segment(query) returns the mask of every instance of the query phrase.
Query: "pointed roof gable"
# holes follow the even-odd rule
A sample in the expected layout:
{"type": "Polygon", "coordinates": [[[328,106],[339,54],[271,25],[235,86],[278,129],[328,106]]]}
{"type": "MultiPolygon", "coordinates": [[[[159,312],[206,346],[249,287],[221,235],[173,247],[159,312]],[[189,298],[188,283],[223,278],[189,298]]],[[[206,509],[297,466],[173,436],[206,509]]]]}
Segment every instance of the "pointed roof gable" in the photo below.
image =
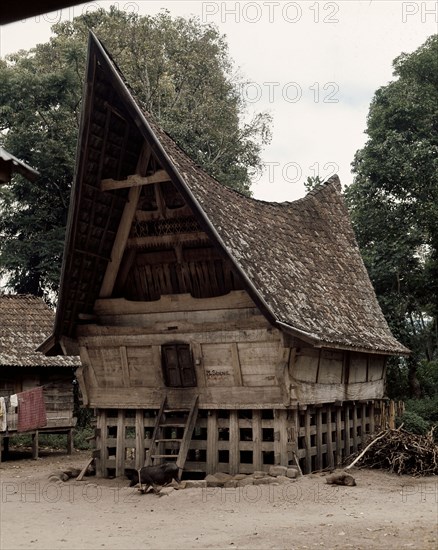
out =
{"type": "Polygon", "coordinates": [[[334,177],[298,201],[281,203],[270,203],[246,197],[219,183],[194,163],[139,105],[128,88],[118,69],[99,41],[91,34],[89,46],[88,67],[75,181],[72,193],[59,303],[54,336],[42,349],[49,354],[62,335],[72,336],[80,314],[90,314],[98,297],[128,197],[128,189],[116,189],[109,194],[101,189],[101,178],[116,178],[122,180],[134,172],[145,140],[161,166],[193,212],[199,224],[224,257],[230,261],[253,299],[271,323],[317,346],[350,349],[390,354],[404,354],[409,351],[393,338],[380,308],[359,251],[342,197],[339,179],[334,177]],[[118,136],[116,127],[112,128],[114,135],[108,138],[109,120],[105,115],[105,109],[117,114],[128,124],[118,129],[125,142],[117,163],[108,155],[96,153],[99,146],[108,149],[108,140],[118,136]],[[107,134],[100,135],[98,125],[105,126],[107,134]]]}

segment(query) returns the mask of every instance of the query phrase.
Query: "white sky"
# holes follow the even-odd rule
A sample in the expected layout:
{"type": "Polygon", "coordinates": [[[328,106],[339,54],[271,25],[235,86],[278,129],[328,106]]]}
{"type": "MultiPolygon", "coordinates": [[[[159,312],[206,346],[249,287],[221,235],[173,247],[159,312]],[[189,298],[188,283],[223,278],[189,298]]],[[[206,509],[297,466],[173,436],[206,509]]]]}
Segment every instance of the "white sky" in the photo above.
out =
{"type": "Polygon", "coordinates": [[[144,14],[154,14],[165,7],[172,15],[197,16],[204,22],[216,24],[227,37],[231,57],[249,84],[241,91],[249,100],[249,113],[267,110],[273,115],[273,142],[263,151],[263,160],[268,164],[265,172],[254,179],[253,191],[256,198],[274,201],[293,200],[305,194],[303,183],[309,175],[319,174],[323,180],[337,171],[343,184],[351,183],[350,167],[354,154],[365,142],[366,118],[370,102],[376,89],[392,80],[392,60],[402,52],[411,52],[420,46],[429,36],[438,31],[438,2],[434,1],[365,0],[361,1],[260,1],[174,1],[120,0],[115,2],[95,1],[1,27],[0,56],[22,49],[28,49],[49,39],[51,24],[74,17],[99,6],[108,7],[113,4],[124,10],[144,14]]]}

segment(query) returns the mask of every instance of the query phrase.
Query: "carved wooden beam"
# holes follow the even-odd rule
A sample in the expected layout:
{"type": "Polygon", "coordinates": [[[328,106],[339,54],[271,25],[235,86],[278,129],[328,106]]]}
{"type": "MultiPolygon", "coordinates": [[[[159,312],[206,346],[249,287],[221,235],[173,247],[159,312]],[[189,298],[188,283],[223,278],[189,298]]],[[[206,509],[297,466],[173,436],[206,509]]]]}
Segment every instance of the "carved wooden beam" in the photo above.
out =
{"type": "Polygon", "coordinates": [[[207,234],[203,232],[194,232],[192,233],[184,233],[164,235],[137,237],[128,239],[127,246],[130,247],[147,247],[152,246],[169,247],[173,247],[178,244],[186,243],[205,242],[209,241],[207,234]]]}
{"type": "Polygon", "coordinates": [[[135,187],[157,183],[161,183],[165,182],[170,181],[170,177],[165,170],[159,170],[153,174],[149,176],[142,176],[138,174],[128,175],[125,180],[121,180],[107,179],[101,180],[101,191],[107,191],[125,188],[135,187]]]}
{"type": "MultiPolygon", "coordinates": [[[[166,207],[165,212],[165,219],[173,219],[183,217],[188,217],[194,214],[193,213],[189,206],[186,205],[181,207],[172,209],[166,207]]],[[[158,210],[150,211],[146,211],[138,210],[135,215],[135,219],[138,221],[152,221],[162,219],[162,215],[158,210]]]]}
{"type": "MultiPolygon", "coordinates": [[[[108,297],[112,294],[117,276],[123,256],[138,203],[141,191],[141,187],[133,186],[129,191],[128,201],[125,205],[123,213],[113,245],[111,256],[111,261],[108,263],[100,291],[99,297],[108,297]]],[[[146,172],[151,155],[151,151],[149,147],[145,145],[140,155],[137,166],[137,171],[140,175],[146,172]]]]}

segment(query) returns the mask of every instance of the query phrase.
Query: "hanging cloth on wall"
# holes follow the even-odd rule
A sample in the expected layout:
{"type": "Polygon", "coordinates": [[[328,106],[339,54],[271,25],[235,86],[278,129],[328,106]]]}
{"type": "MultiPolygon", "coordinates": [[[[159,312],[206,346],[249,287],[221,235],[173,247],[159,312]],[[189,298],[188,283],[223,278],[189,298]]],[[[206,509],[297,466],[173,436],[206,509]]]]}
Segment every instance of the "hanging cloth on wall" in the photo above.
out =
{"type": "Polygon", "coordinates": [[[10,396],[10,406],[11,408],[18,407],[18,398],[17,394],[14,394],[10,396]]]}
{"type": "Polygon", "coordinates": [[[0,432],[6,431],[7,429],[7,425],[6,406],[4,397],[0,397],[0,432]]]}
{"type": "Polygon", "coordinates": [[[47,425],[47,417],[43,394],[43,389],[41,386],[18,394],[18,422],[17,431],[27,431],[44,427],[47,425]]]}

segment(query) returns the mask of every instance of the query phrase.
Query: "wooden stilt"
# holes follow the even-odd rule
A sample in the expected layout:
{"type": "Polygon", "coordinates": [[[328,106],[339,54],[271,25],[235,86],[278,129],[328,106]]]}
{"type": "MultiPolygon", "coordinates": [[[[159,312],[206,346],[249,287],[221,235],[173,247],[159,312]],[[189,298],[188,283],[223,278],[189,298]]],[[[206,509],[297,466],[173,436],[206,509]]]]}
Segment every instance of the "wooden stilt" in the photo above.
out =
{"type": "Polygon", "coordinates": [[[217,411],[211,410],[207,418],[207,459],[207,473],[214,473],[217,471],[218,459],[218,445],[217,447],[218,437],[217,411]]]}
{"type": "Polygon", "coordinates": [[[144,426],[144,415],[143,410],[136,410],[135,423],[136,444],[135,447],[135,468],[139,469],[143,467],[145,463],[145,440],[144,435],[145,431],[144,426]]]}
{"type": "Polygon", "coordinates": [[[124,474],[125,452],[125,444],[124,446],[125,438],[125,413],[123,409],[118,409],[117,428],[117,432],[116,455],[116,478],[124,474]]]}
{"type": "Polygon", "coordinates": [[[316,453],[316,470],[322,470],[324,466],[323,465],[323,450],[322,435],[323,431],[322,424],[322,411],[320,407],[316,411],[316,448],[317,446],[316,453]]]}
{"type": "Polygon", "coordinates": [[[229,463],[230,471],[229,473],[233,475],[239,473],[239,435],[238,414],[237,410],[230,411],[229,426],[229,463]]]}
{"type": "Polygon", "coordinates": [[[358,425],[357,410],[357,406],[355,402],[352,406],[353,406],[353,452],[357,452],[358,448],[358,425]]]}
{"type": "Polygon", "coordinates": [[[328,404],[327,409],[327,465],[330,469],[334,467],[333,445],[333,441],[332,439],[333,435],[332,412],[332,407],[328,404]]]}
{"type": "Polygon", "coordinates": [[[311,426],[310,422],[311,418],[310,410],[306,408],[305,415],[305,448],[306,452],[305,461],[305,469],[306,473],[310,473],[312,471],[311,450],[311,426]]]}
{"type": "Polygon", "coordinates": [[[39,432],[37,431],[33,434],[32,435],[32,457],[34,460],[38,459],[39,451],[39,432]]]}
{"type": "Polygon", "coordinates": [[[342,463],[342,411],[341,407],[337,407],[336,410],[336,451],[335,449],[336,459],[335,464],[338,468],[342,463]]]}
{"type": "Polygon", "coordinates": [[[252,426],[253,448],[253,465],[254,471],[260,471],[262,468],[262,437],[261,414],[261,410],[253,410],[252,415],[252,426]]]}

